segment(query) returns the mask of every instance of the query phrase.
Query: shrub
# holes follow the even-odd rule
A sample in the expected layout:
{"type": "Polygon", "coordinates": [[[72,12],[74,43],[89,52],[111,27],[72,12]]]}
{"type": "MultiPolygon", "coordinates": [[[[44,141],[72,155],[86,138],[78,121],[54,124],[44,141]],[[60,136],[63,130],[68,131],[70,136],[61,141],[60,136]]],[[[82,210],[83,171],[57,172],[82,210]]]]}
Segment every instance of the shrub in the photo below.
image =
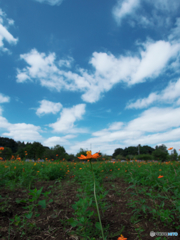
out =
{"type": "Polygon", "coordinates": [[[118,154],[115,158],[117,161],[118,159],[121,160],[125,160],[127,158],[123,156],[119,154],[119,156],[118,154]]]}
{"type": "Polygon", "coordinates": [[[60,170],[56,167],[52,167],[47,173],[47,178],[48,176],[49,180],[55,180],[59,178],[64,179],[65,177],[66,172],[64,170],[60,170]]]}
{"type": "Polygon", "coordinates": [[[127,160],[131,160],[135,158],[134,157],[133,155],[127,155],[126,158],[127,160]]]}
{"type": "Polygon", "coordinates": [[[149,154],[142,154],[134,156],[137,161],[137,159],[140,160],[145,160],[145,161],[149,160],[153,160],[153,156],[149,154]]]}
{"type": "Polygon", "coordinates": [[[166,152],[160,149],[157,149],[152,153],[153,159],[154,159],[158,160],[157,159],[160,161],[168,161],[169,157],[168,152],[166,152]]]}

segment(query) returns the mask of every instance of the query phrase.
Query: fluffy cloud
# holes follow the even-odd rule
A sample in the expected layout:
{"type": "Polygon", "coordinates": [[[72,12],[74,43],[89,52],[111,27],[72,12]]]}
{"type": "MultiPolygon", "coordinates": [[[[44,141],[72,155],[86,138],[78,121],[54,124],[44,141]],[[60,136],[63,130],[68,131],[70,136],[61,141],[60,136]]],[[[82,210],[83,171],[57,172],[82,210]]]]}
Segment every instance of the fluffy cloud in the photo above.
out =
{"type": "Polygon", "coordinates": [[[124,1],[120,0],[116,3],[118,4],[113,8],[112,12],[118,24],[120,24],[122,19],[123,18],[128,15],[132,13],[132,12],[136,10],[135,9],[139,7],[140,1],[138,0],[126,0],[124,1]]]}
{"type": "Polygon", "coordinates": [[[53,128],[53,132],[66,133],[64,134],[71,133],[84,133],[88,131],[86,129],[82,129],[76,128],[74,126],[74,122],[82,119],[82,115],[85,114],[85,104],[80,104],[75,106],[74,106],[70,109],[65,108],[62,110],[60,118],[57,119],[57,122],[50,124],[46,125],[48,126],[52,128],[53,128]]]}
{"type": "Polygon", "coordinates": [[[76,152],[80,147],[84,146],[89,147],[91,143],[93,147],[93,152],[101,151],[109,154],[113,153],[114,149],[127,146],[137,146],[138,144],[145,145],[154,145],[154,147],[160,143],[167,142],[166,146],[169,147],[174,146],[174,148],[179,149],[180,142],[175,142],[179,139],[180,129],[180,124],[179,120],[180,116],[180,108],[159,108],[155,107],[147,110],[141,113],[140,116],[127,123],[117,122],[113,123],[122,129],[121,130],[108,128],[92,133],[92,137],[85,141],[80,142],[70,147],[70,152],[76,152]]]}
{"type": "MultiPolygon", "coordinates": [[[[172,104],[173,101],[174,103],[176,99],[179,98],[176,103],[176,105],[180,105],[180,80],[179,78],[177,82],[174,82],[170,81],[167,87],[158,94],[157,92],[155,93],[150,93],[150,95],[146,98],[142,99],[138,99],[137,101],[133,103],[129,103],[127,104],[126,109],[133,109],[131,108],[139,109],[149,107],[149,105],[150,105],[156,102],[168,103],[172,104]]],[[[132,102],[132,100],[129,101],[132,102]]]]}
{"type": "Polygon", "coordinates": [[[10,102],[8,101],[10,101],[10,97],[6,96],[2,96],[4,95],[0,93],[0,103],[10,102]]]}
{"type": "MultiPolygon", "coordinates": [[[[50,101],[44,100],[40,101],[41,104],[39,108],[37,109],[36,113],[39,117],[40,116],[44,114],[48,114],[51,113],[55,114],[60,111],[61,107],[62,109],[62,104],[60,103],[55,103],[50,101]]],[[[30,108],[33,109],[35,108],[30,108]]]]}
{"type": "Polygon", "coordinates": [[[133,75],[131,82],[131,84],[134,83],[139,82],[140,80],[144,80],[147,77],[155,77],[159,75],[163,68],[167,65],[168,61],[175,57],[180,50],[180,44],[176,44],[172,45],[168,42],[162,41],[156,41],[158,42],[148,44],[145,51],[142,51],[141,54],[142,59],[140,64],[139,65],[137,70],[133,75]]]}
{"type": "Polygon", "coordinates": [[[148,78],[152,78],[156,77],[164,71],[166,70],[165,68],[170,60],[172,61],[180,52],[180,43],[176,43],[172,44],[165,41],[160,41],[154,42],[148,39],[146,43],[135,43],[140,46],[139,49],[139,55],[142,57],[132,56],[122,56],[116,57],[112,54],[94,52],[89,62],[94,69],[94,73],[90,73],[86,70],[81,68],[77,69],[78,74],[70,71],[61,70],[62,63],[61,60],[57,63],[55,62],[56,57],[55,53],[50,53],[47,57],[44,53],[40,53],[35,49],[31,50],[29,53],[20,55],[20,58],[25,60],[30,66],[21,70],[17,69],[17,82],[21,83],[28,80],[30,81],[34,78],[39,79],[41,85],[48,88],[59,92],[63,88],[64,88],[70,91],[81,91],[85,92],[82,96],[82,101],[93,103],[99,100],[102,96],[101,94],[108,91],[116,84],[123,81],[128,86],[143,82],[148,78]]]}
{"type": "Polygon", "coordinates": [[[18,40],[18,38],[14,38],[10,32],[9,32],[5,26],[3,26],[4,21],[7,21],[8,25],[13,25],[14,23],[15,22],[11,19],[9,19],[7,18],[5,13],[0,9],[0,49],[4,52],[12,53],[6,48],[4,48],[4,45],[3,40],[5,40],[10,44],[17,44],[18,40]]]}
{"type": "Polygon", "coordinates": [[[121,24],[123,19],[125,19],[128,15],[128,20],[127,20],[132,27],[134,27],[136,23],[139,24],[143,27],[152,27],[157,26],[155,27],[169,26],[172,18],[179,10],[180,8],[180,2],[175,0],[170,1],[168,0],[158,0],[154,1],[150,0],[143,0],[145,1],[139,0],[118,0],[116,4],[113,8],[112,10],[112,14],[114,18],[118,25],[120,25],[121,24]],[[139,10],[141,10],[141,14],[139,14],[139,10]],[[146,5],[147,8],[143,7],[146,5]],[[148,7],[148,12],[147,10],[148,7]]]}
{"type": "Polygon", "coordinates": [[[180,115],[180,108],[174,108],[176,109],[170,108],[161,108],[153,107],[143,112],[140,117],[135,119],[130,122],[126,128],[127,131],[131,130],[132,132],[135,128],[137,131],[146,132],[159,132],[167,130],[173,127],[179,127],[180,125],[179,119],[180,115]]]}
{"type": "MultiPolygon", "coordinates": [[[[56,122],[51,124],[46,124],[47,127],[53,128],[53,132],[58,133],[67,134],[63,137],[55,136],[45,139],[39,134],[44,132],[41,127],[30,124],[23,123],[13,124],[9,123],[6,119],[0,116],[0,120],[1,124],[0,129],[5,129],[9,132],[4,132],[1,136],[11,138],[22,141],[39,141],[46,146],[55,146],[57,143],[65,146],[69,153],[76,153],[83,146],[89,149],[91,143],[93,147],[93,152],[101,151],[111,155],[115,149],[120,147],[124,148],[126,146],[136,146],[140,143],[142,145],[159,144],[159,142],[169,142],[168,147],[173,146],[178,149],[178,142],[172,142],[179,139],[180,129],[180,108],[163,108],[153,107],[143,112],[136,118],[126,123],[124,122],[114,122],[108,125],[109,127],[96,132],[90,132],[86,129],[78,128],[74,125],[75,121],[82,120],[82,118],[85,113],[85,104],[81,104],[68,108],[64,108],[56,122]],[[87,140],[72,144],[67,140],[78,137],[75,133],[91,133],[92,137],[87,140]]],[[[45,113],[49,113],[50,111],[49,107],[52,106],[52,113],[58,112],[62,108],[60,104],[44,100],[43,99],[37,112],[45,113]]],[[[163,91],[162,96],[170,99],[174,97],[172,93],[178,94],[179,81],[177,85],[170,84],[168,88],[163,91]]],[[[9,101],[8,98],[1,97],[1,102],[5,102],[9,101]]]]}

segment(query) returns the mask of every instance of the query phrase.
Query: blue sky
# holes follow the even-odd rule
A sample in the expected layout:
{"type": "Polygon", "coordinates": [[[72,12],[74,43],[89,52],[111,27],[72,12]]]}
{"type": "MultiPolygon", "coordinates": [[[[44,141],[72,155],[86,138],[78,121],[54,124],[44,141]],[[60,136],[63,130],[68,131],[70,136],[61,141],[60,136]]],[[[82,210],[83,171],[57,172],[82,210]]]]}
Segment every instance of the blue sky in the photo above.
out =
{"type": "Polygon", "coordinates": [[[173,146],[179,153],[180,145],[180,9],[180,0],[120,0],[30,0],[4,1],[0,0],[0,7],[0,136],[11,138],[17,141],[32,142],[37,141],[51,148],[58,144],[64,147],[68,154],[76,154],[82,148],[109,155],[114,154],[114,149],[140,145],[148,145],[154,148],[158,145],[165,144],[168,148],[173,146]]]}

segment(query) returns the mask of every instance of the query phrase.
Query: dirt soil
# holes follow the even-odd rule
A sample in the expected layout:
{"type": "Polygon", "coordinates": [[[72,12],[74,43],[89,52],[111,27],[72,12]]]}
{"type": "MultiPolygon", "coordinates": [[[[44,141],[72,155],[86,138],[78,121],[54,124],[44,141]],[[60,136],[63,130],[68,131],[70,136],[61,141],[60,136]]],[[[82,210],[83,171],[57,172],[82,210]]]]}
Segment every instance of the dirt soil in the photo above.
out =
{"type": "MultiPolygon", "coordinates": [[[[28,190],[24,189],[17,189],[12,191],[4,188],[0,188],[0,194],[1,196],[0,203],[6,201],[6,209],[0,210],[0,240],[51,240],[82,240],[83,238],[75,236],[70,233],[71,230],[75,231],[76,229],[62,223],[60,219],[65,221],[73,216],[73,211],[72,204],[73,204],[80,199],[76,196],[79,185],[71,180],[68,183],[65,179],[59,183],[54,183],[57,181],[40,181],[33,184],[32,189],[36,188],[39,190],[43,185],[43,193],[51,190],[51,194],[49,195],[49,199],[53,199],[53,202],[51,203],[44,209],[38,206],[39,217],[33,217],[28,221],[32,223],[34,222],[39,229],[33,228],[32,230],[26,229],[26,235],[20,238],[21,232],[15,225],[11,229],[9,239],[8,238],[9,218],[13,219],[17,213],[18,216],[28,211],[22,208],[27,205],[24,203],[17,203],[15,199],[23,199],[32,198],[28,194],[28,190]]],[[[129,208],[127,204],[132,200],[137,200],[144,197],[142,194],[134,195],[135,189],[126,189],[133,184],[126,183],[123,179],[118,178],[114,180],[105,177],[103,184],[106,190],[109,190],[109,192],[105,199],[105,200],[110,208],[106,210],[105,215],[100,211],[101,218],[103,226],[110,226],[108,230],[110,234],[116,234],[124,225],[123,236],[129,240],[136,240],[140,239],[145,240],[152,240],[153,238],[149,236],[151,231],[158,232],[175,232],[177,231],[170,226],[165,226],[159,221],[152,218],[153,215],[149,214],[146,217],[143,212],[139,212],[140,217],[138,219],[139,222],[135,224],[131,221],[134,214],[132,208],[129,208]],[[141,227],[144,231],[140,232],[138,237],[137,229],[141,227]],[[120,195],[116,194],[120,191],[120,195]],[[115,189],[111,186],[114,185],[115,189]]],[[[149,198],[146,198],[146,205],[153,208],[154,204],[153,201],[149,198]]],[[[171,202],[166,200],[164,208],[171,209],[171,202]]],[[[109,240],[118,240],[119,235],[107,238],[109,240]]],[[[167,240],[171,240],[180,239],[179,235],[178,237],[166,237],[167,240]]],[[[179,219],[174,219],[177,224],[180,225],[179,219]]],[[[38,199],[40,200],[44,199],[44,195],[38,199]]],[[[89,208],[89,210],[94,210],[96,213],[96,209],[89,208]]],[[[160,204],[157,199],[155,203],[160,204]]],[[[93,222],[99,220],[94,218],[93,222]]],[[[142,188],[140,186],[136,188],[142,188]]]]}

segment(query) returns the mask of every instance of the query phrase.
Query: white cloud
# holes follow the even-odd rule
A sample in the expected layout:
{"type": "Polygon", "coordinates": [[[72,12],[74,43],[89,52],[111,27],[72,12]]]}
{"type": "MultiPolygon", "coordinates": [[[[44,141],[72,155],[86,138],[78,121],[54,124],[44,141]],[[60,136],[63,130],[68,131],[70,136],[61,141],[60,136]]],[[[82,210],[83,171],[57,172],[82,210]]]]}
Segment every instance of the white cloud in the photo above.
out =
{"type": "Polygon", "coordinates": [[[40,3],[46,3],[52,6],[57,5],[59,6],[63,1],[64,0],[33,0],[36,1],[40,3]]]}
{"type": "Polygon", "coordinates": [[[31,141],[42,141],[43,139],[43,138],[39,133],[39,132],[43,132],[39,126],[38,127],[33,125],[33,124],[20,123],[14,124],[9,123],[6,119],[0,116],[0,123],[1,121],[0,129],[3,128],[9,131],[10,132],[5,132],[2,134],[0,134],[4,137],[7,137],[15,139],[18,139],[18,141],[26,141],[24,140],[31,141]]]}
{"type": "MultiPolygon", "coordinates": [[[[20,58],[25,60],[31,67],[27,67],[27,69],[23,69],[24,77],[29,71],[29,75],[34,78],[37,77],[43,77],[47,76],[47,73],[52,71],[56,73],[57,69],[53,63],[55,59],[55,53],[49,54],[48,58],[47,56],[46,58],[44,53],[39,54],[36,50],[37,49],[32,49],[32,51],[30,53],[26,54],[22,54],[21,53],[20,58]]],[[[18,73],[20,74],[20,72],[18,69],[18,73]]]]}
{"type": "Polygon", "coordinates": [[[60,60],[58,63],[60,67],[64,66],[68,68],[70,68],[72,64],[72,62],[75,60],[73,58],[69,56],[67,59],[60,60]]]}
{"type": "Polygon", "coordinates": [[[93,53],[93,56],[90,62],[95,68],[96,74],[100,75],[104,77],[103,81],[106,83],[107,89],[112,87],[112,84],[122,81],[126,82],[130,85],[137,83],[143,82],[147,78],[157,77],[166,66],[169,60],[176,57],[180,51],[180,44],[176,44],[172,45],[168,42],[162,41],[158,41],[154,43],[149,41],[145,44],[140,44],[144,46],[145,50],[140,52],[141,56],[141,60],[136,57],[124,57],[120,56],[119,58],[115,58],[112,54],[107,55],[106,53],[93,53]],[[108,79],[110,79],[108,84],[108,79]]]}
{"type": "Polygon", "coordinates": [[[2,96],[4,95],[0,93],[0,103],[9,102],[10,101],[10,97],[8,97],[2,96]]]}
{"type": "Polygon", "coordinates": [[[23,69],[21,72],[18,68],[17,70],[17,80],[18,78],[17,82],[21,83],[27,80],[28,80],[32,81],[28,75],[26,73],[26,69],[23,69]]]}
{"type": "Polygon", "coordinates": [[[162,109],[160,108],[154,107],[144,111],[139,118],[137,118],[131,121],[126,128],[129,132],[129,130],[133,131],[135,128],[138,132],[138,130],[142,132],[156,132],[168,130],[170,128],[175,127],[179,127],[180,125],[180,120],[179,122],[180,114],[180,108],[174,108],[176,109],[170,108],[166,108],[162,109]]]}
{"type": "Polygon", "coordinates": [[[180,77],[179,80],[176,82],[174,82],[170,81],[167,87],[168,88],[165,88],[162,92],[160,96],[160,99],[164,102],[166,102],[171,101],[171,104],[173,100],[174,100],[179,97],[180,99],[180,77]]]}
{"type": "Polygon", "coordinates": [[[40,133],[44,132],[39,126],[35,126],[32,124],[21,123],[13,124],[9,123],[6,119],[0,116],[0,123],[1,121],[0,129],[3,128],[9,131],[4,133],[1,136],[13,138],[17,141],[39,141],[45,146],[54,146],[57,144],[63,145],[68,153],[76,153],[81,147],[89,149],[90,144],[92,144],[93,152],[101,151],[107,154],[112,154],[116,148],[123,148],[129,146],[137,146],[138,144],[145,145],[157,145],[171,141],[170,143],[164,144],[168,147],[178,147],[178,142],[172,142],[179,139],[180,129],[180,108],[160,108],[154,107],[147,110],[142,113],[136,118],[128,122],[113,122],[109,124],[109,127],[92,133],[92,137],[85,141],[69,143],[68,139],[72,139],[77,137],[76,133],[90,133],[87,129],[77,128],[73,125],[76,120],[81,120],[83,115],[85,114],[85,104],[79,104],[69,109],[65,108],[61,113],[59,118],[56,123],[49,124],[45,125],[53,128],[53,132],[58,133],[67,134],[62,137],[56,136],[50,137],[46,139],[42,137],[40,133]]]}
{"type": "Polygon", "coordinates": [[[180,18],[177,18],[176,21],[175,26],[171,31],[171,33],[168,37],[169,41],[171,41],[175,39],[175,41],[178,41],[180,38],[180,18]]]}
{"type": "MultiPolygon", "coordinates": [[[[180,128],[176,128],[176,129],[171,130],[161,133],[157,133],[146,135],[143,136],[138,139],[139,142],[144,143],[149,143],[146,145],[153,145],[155,143],[163,142],[163,143],[166,142],[173,140],[175,140],[173,141],[179,140],[180,128]]],[[[125,143],[129,144],[130,141],[128,140],[126,140],[125,143]]],[[[172,146],[171,143],[168,147],[174,146],[174,143],[172,146]]],[[[162,143],[161,144],[156,144],[158,145],[162,145],[162,143]]],[[[142,144],[145,145],[147,144],[142,144]]]]}
{"type": "MultiPolygon", "coordinates": [[[[51,137],[43,141],[43,145],[46,146],[53,147],[57,145],[57,144],[62,145],[60,144],[65,145],[63,144],[69,145],[70,143],[65,139],[67,138],[63,137],[54,136],[52,137],[51,137]]],[[[72,139],[74,137],[73,135],[72,139]]]]}
{"type": "Polygon", "coordinates": [[[156,27],[156,29],[159,27],[165,26],[166,27],[170,26],[171,21],[173,16],[177,16],[176,15],[180,9],[180,1],[174,0],[171,1],[167,0],[158,0],[154,1],[150,0],[138,0],[140,1],[134,0],[119,0],[113,8],[112,10],[112,14],[118,25],[123,21],[121,20],[127,16],[128,16],[127,20],[129,24],[133,27],[137,24],[142,26],[143,27],[156,27]],[[146,8],[144,7],[146,4],[146,8]]]}
{"type": "MultiPolygon", "coordinates": [[[[72,139],[78,137],[73,133],[86,133],[89,131],[84,128],[77,128],[74,126],[74,122],[82,119],[82,116],[85,112],[85,104],[81,104],[74,106],[70,109],[65,108],[62,110],[60,118],[57,119],[57,122],[50,124],[44,125],[53,128],[53,132],[58,133],[60,132],[67,135],[62,137],[56,136],[51,137],[47,139],[43,138],[40,133],[46,132],[41,129],[41,127],[32,124],[20,123],[12,124],[7,121],[4,117],[0,116],[0,129],[5,129],[9,132],[4,132],[1,136],[12,138],[16,141],[27,141],[29,142],[38,141],[45,145],[47,144],[53,146],[60,143],[70,145],[68,139],[72,139]]],[[[59,103],[55,103],[46,100],[42,100],[40,102],[41,106],[37,109],[36,114],[38,115],[52,113],[54,114],[60,111],[63,105],[59,103]]],[[[9,102],[11,98],[5,97],[0,93],[0,103],[9,102]]],[[[0,108],[0,115],[2,114],[1,107],[0,108]]]]}
{"type": "Polygon", "coordinates": [[[33,124],[20,123],[14,124],[9,123],[4,117],[0,116],[0,123],[1,121],[0,127],[0,131],[1,129],[5,129],[9,132],[5,132],[1,134],[1,136],[6,137],[12,138],[16,141],[20,141],[31,142],[38,141],[42,143],[45,146],[49,145],[54,146],[57,144],[61,143],[63,144],[70,145],[70,143],[68,140],[76,137],[76,135],[68,134],[67,135],[62,137],[58,137],[54,136],[47,139],[43,138],[39,132],[46,132],[42,130],[41,127],[33,125],[33,124]]]}
{"type": "Polygon", "coordinates": [[[77,69],[78,73],[74,73],[71,71],[60,70],[59,61],[58,63],[54,62],[56,57],[55,53],[51,53],[46,57],[45,53],[40,53],[35,49],[28,53],[20,55],[20,58],[25,60],[30,66],[23,69],[22,71],[17,68],[17,82],[21,83],[27,80],[32,81],[32,78],[36,78],[40,80],[41,85],[55,91],[59,91],[63,88],[70,91],[81,91],[85,92],[81,97],[83,101],[93,103],[99,100],[102,96],[101,94],[108,91],[116,84],[120,82],[125,83],[129,86],[143,82],[148,78],[156,77],[163,71],[165,71],[168,61],[173,60],[180,52],[180,43],[169,44],[169,42],[161,41],[153,42],[152,40],[148,39],[146,43],[135,43],[138,45],[142,45],[144,49],[140,48],[139,49],[141,57],[133,56],[122,56],[116,57],[112,54],[94,52],[89,62],[94,69],[94,73],[90,73],[86,70],[81,68],[77,69]]]}
{"type": "Polygon", "coordinates": [[[148,77],[158,76],[160,72],[166,65],[171,58],[175,57],[180,50],[180,44],[176,44],[172,45],[168,42],[162,41],[157,41],[157,42],[149,44],[146,49],[146,51],[142,51],[141,54],[142,59],[137,71],[133,74],[132,81],[131,79],[130,84],[138,82],[148,77]]]}
{"type": "MultiPolygon", "coordinates": [[[[40,116],[44,114],[48,114],[51,113],[55,114],[60,111],[61,107],[62,109],[62,104],[60,103],[55,103],[50,101],[44,100],[40,101],[41,104],[39,108],[37,109],[36,113],[39,117],[40,116]]],[[[35,108],[30,108],[33,109],[35,108]]]]}
{"type": "Polygon", "coordinates": [[[125,17],[125,16],[130,14],[138,7],[139,7],[140,2],[138,1],[140,0],[123,0],[125,1],[119,0],[117,4],[113,9],[112,12],[118,24],[122,23],[121,22],[121,19],[125,17]]]}
{"type": "Polygon", "coordinates": [[[57,119],[57,122],[50,124],[46,125],[48,126],[52,128],[53,128],[53,132],[59,132],[67,134],[68,133],[83,133],[87,132],[87,129],[83,129],[77,128],[74,127],[74,122],[82,119],[82,115],[85,114],[85,104],[80,104],[75,106],[74,106],[70,109],[64,108],[61,113],[60,112],[61,117],[57,119]]]}
{"type": "MultiPolygon", "coordinates": [[[[4,95],[0,93],[0,103],[3,103],[10,102],[10,97],[6,96],[2,96],[4,95]]],[[[4,120],[5,122],[7,121],[3,119],[5,118],[0,118],[2,121],[2,122],[0,120],[0,123],[3,123],[2,124],[0,127],[3,126],[3,125],[4,120]]],[[[3,109],[4,108],[0,107],[0,115],[2,115],[3,109]]]]}
{"type": "Polygon", "coordinates": [[[147,0],[145,1],[153,5],[155,9],[166,12],[174,13],[177,12],[179,7],[180,7],[180,5],[179,1],[175,0],[170,0],[172,1],[166,0],[157,0],[155,1],[147,0]]]}
{"type": "MultiPolygon", "coordinates": [[[[3,129],[7,129],[12,125],[9,123],[8,122],[4,117],[0,116],[0,121],[1,125],[0,123],[0,129],[5,128],[3,129]]],[[[0,115],[2,115],[2,110],[0,107],[0,115]]],[[[3,135],[3,134],[2,133],[2,135],[3,135]]]]}
{"type": "Polygon", "coordinates": [[[0,47],[3,52],[7,52],[11,53],[10,52],[7,48],[4,48],[4,45],[3,40],[5,40],[10,44],[17,44],[18,40],[18,38],[14,38],[10,32],[2,25],[4,21],[8,21],[8,25],[12,25],[14,24],[14,20],[10,19],[8,19],[7,20],[6,15],[2,10],[1,8],[0,11],[0,17],[1,15],[0,20],[0,47]]]}
{"type": "Polygon", "coordinates": [[[3,109],[4,108],[0,107],[0,115],[2,115],[3,109]]]}
{"type": "MultiPolygon", "coordinates": [[[[176,103],[176,105],[179,105],[180,97],[180,80],[179,78],[177,82],[174,82],[170,81],[167,87],[158,94],[157,92],[155,93],[151,93],[148,97],[143,99],[139,99],[134,103],[128,103],[126,107],[126,109],[130,109],[135,108],[137,109],[149,107],[148,106],[155,102],[170,103],[171,105],[173,101],[174,103],[176,99],[179,98],[179,99],[176,103]]],[[[132,102],[132,100],[129,101],[132,102]]]]}
{"type": "MultiPolygon", "coordinates": [[[[123,129],[111,132],[112,130],[111,128],[107,129],[103,129],[99,131],[92,133],[93,138],[89,138],[89,139],[85,141],[79,142],[70,147],[69,150],[71,152],[76,152],[80,147],[89,148],[91,143],[93,147],[93,152],[99,151],[104,152],[108,154],[112,154],[116,148],[124,148],[128,146],[137,146],[138,144],[145,145],[154,145],[154,147],[164,142],[167,147],[171,147],[178,148],[178,142],[172,142],[179,139],[180,129],[180,124],[179,120],[180,116],[180,108],[172,109],[174,108],[159,108],[155,107],[150,109],[143,112],[140,116],[133,120],[128,123],[124,123],[118,122],[120,128],[120,125],[123,129]],[[171,141],[169,144],[165,143],[171,141]]],[[[117,123],[113,123],[116,125],[117,123]]]]}
{"type": "Polygon", "coordinates": [[[136,109],[141,108],[145,108],[149,106],[149,105],[153,103],[159,99],[158,95],[155,93],[151,93],[148,97],[143,99],[139,99],[134,103],[128,104],[126,107],[126,109],[129,109],[134,108],[136,109]]]}

